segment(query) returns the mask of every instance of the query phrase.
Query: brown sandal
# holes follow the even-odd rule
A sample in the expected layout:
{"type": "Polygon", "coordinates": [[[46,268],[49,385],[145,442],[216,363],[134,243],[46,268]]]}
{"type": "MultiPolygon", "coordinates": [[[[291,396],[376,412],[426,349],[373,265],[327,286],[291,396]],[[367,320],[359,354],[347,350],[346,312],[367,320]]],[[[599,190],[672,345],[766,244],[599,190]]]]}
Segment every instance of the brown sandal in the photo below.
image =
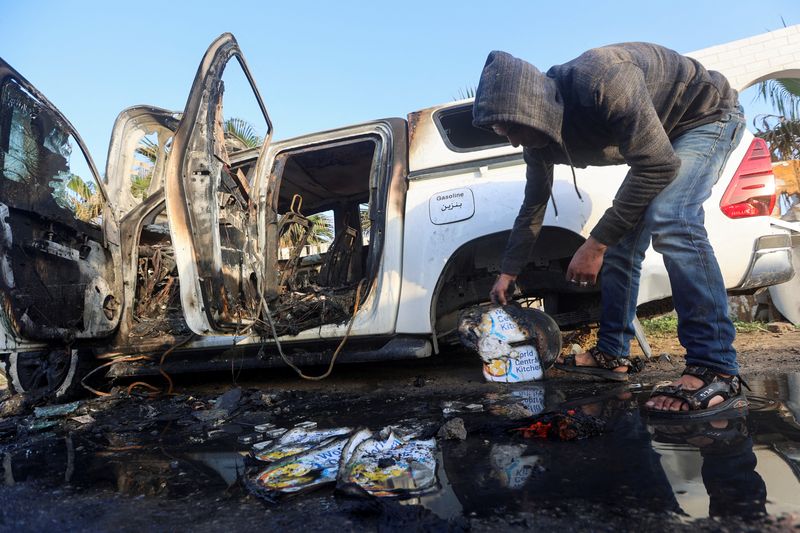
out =
{"type": "Polygon", "coordinates": [[[565,356],[562,363],[555,363],[554,368],[567,372],[571,372],[584,374],[611,381],[628,381],[630,373],[640,372],[643,367],[643,362],[640,358],[634,359],[626,357],[619,357],[607,354],[601,351],[595,346],[587,351],[595,360],[598,366],[582,366],[577,365],[575,353],[565,356]],[[627,372],[616,372],[613,370],[622,367],[627,367],[627,372]]]}

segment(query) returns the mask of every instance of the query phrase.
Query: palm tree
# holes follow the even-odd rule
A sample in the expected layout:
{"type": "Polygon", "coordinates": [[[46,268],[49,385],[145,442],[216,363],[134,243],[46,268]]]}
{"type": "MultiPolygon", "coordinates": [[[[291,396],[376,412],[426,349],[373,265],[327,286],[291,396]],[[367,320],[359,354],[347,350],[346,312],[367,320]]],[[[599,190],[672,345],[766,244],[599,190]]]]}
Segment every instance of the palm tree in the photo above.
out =
{"type": "MultiPolygon", "coordinates": [[[[310,229],[306,240],[306,244],[311,245],[317,245],[330,242],[333,238],[333,226],[331,218],[324,213],[318,213],[307,217],[310,223],[310,229]]],[[[279,244],[280,248],[292,248],[303,238],[303,230],[298,224],[294,224],[281,236],[279,244]]]]}
{"type": "Polygon", "coordinates": [[[102,197],[93,184],[84,180],[79,176],[73,174],[71,178],[66,182],[66,200],[70,208],[78,219],[85,222],[90,222],[97,218],[101,215],[103,207],[102,197]]]}
{"type": "Polygon", "coordinates": [[[225,143],[228,150],[234,152],[257,147],[263,143],[263,138],[257,134],[253,125],[244,119],[234,117],[225,120],[223,126],[223,130],[225,134],[225,143]]]}
{"type": "Polygon", "coordinates": [[[144,200],[150,187],[153,176],[153,171],[158,157],[159,149],[159,144],[148,137],[143,137],[140,141],[135,151],[137,155],[150,162],[149,171],[142,175],[132,175],[130,191],[133,197],[144,200]]]}
{"type": "Polygon", "coordinates": [[[772,79],[759,83],[758,88],[758,97],[773,106],[776,110],[778,115],[785,117],[791,120],[797,120],[800,116],[800,79],[790,78],[783,78],[779,79],[772,79]]]}
{"type": "Polygon", "coordinates": [[[754,120],[754,125],[757,131],[755,135],[766,141],[773,161],[783,161],[800,159],[800,120],[796,119],[792,120],[780,115],[758,115],[754,120]]]}
{"type": "Polygon", "coordinates": [[[800,79],[784,78],[763,81],[758,86],[758,97],[771,105],[776,110],[776,114],[763,114],[755,117],[753,123],[757,131],[755,135],[765,140],[769,147],[773,161],[780,161],[794,159],[800,159],[800,79]]]}

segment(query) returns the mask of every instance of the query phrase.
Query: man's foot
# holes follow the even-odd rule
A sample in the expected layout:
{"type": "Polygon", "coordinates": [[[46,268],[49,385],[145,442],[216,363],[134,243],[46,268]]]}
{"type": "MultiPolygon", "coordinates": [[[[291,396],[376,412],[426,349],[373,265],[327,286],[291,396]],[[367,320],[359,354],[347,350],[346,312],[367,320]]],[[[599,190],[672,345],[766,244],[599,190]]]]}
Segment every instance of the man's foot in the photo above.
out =
{"type": "Polygon", "coordinates": [[[703,417],[720,413],[732,409],[739,409],[746,410],[748,403],[741,388],[746,385],[739,376],[721,373],[706,367],[688,365],[684,371],[681,377],[669,385],[657,386],[645,404],[645,409],[653,413],[659,413],[665,416],[680,416],[703,417]]]}
{"type": "Polygon", "coordinates": [[[641,363],[625,357],[618,357],[606,354],[595,347],[580,354],[569,355],[561,357],[554,363],[554,368],[567,372],[579,373],[592,376],[596,378],[611,381],[628,381],[628,372],[641,370],[641,363]]]}
{"type": "MultiPolygon", "coordinates": [[[[582,367],[599,367],[599,363],[588,350],[575,355],[575,366],[582,367]]],[[[628,372],[628,366],[618,366],[618,367],[611,369],[613,372],[626,373],[628,372]]],[[[556,363],[564,366],[566,356],[561,355],[556,359],[556,363]]]]}
{"type": "MultiPolygon", "coordinates": [[[[645,404],[649,409],[657,411],[688,411],[690,407],[687,401],[670,396],[663,395],[650,398],[645,404]]],[[[683,375],[669,385],[674,386],[679,386],[684,390],[691,392],[699,389],[706,384],[700,379],[691,375],[683,375]]],[[[708,407],[713,407],[725,400],[722,396],[718,395],[711,398],[708,403],[708,407]]],[[[728,375],[720,374],[721,377],[731,377],[728,375]]]]}

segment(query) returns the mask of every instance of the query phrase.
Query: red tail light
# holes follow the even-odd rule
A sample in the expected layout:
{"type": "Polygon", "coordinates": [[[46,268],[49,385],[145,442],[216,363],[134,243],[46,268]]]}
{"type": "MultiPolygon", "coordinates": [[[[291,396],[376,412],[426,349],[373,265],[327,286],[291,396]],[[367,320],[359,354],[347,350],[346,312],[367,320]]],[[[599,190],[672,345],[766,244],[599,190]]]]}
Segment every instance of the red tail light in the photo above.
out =
{"type": "Polygon", "coordinates": [[[731,218],[739,218],[770,215],[776,203],[775,180],[772,170],[770,154],[765,141],[759,138],[755,138],[749,147],[744,159],[737,169],[720,202],[720,207],[724,214],[731,218]]]}

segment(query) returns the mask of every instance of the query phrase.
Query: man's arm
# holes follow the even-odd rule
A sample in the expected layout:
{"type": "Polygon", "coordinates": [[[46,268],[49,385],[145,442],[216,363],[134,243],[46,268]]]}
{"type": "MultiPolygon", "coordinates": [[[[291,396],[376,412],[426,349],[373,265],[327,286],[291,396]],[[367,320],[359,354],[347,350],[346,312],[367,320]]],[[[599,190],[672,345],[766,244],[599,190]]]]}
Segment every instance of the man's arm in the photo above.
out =
{"type": "Polygon", "coordinates": [[[501,266],[501,273],[491,290],[490,297],[493,302],[505,305],[507,301],[506,293],[511,282],[515,280],[517,276],[527,263],[532,249],[539,235],[553,182],[553,164],[531,157],[526,151],[525,158],[527,164],[525,193],[523,202],[515,221],[503,255],[501,266]]]}
{"type": "Polygon", "coordinates": [[[592,230],[591,235],[602,244],[610,246],[616,244],[624,234],[636,225],[654,197],[664,189],[676,176],[681,162],[673,150],[671,142],[652,104],[641,69],[631,63],[622,63],[613,66],[602,75],[595,86],[595,97],[598,110],[601,116],[607,123],[630,170],[618,191],[612,205],[592,230]]]}

